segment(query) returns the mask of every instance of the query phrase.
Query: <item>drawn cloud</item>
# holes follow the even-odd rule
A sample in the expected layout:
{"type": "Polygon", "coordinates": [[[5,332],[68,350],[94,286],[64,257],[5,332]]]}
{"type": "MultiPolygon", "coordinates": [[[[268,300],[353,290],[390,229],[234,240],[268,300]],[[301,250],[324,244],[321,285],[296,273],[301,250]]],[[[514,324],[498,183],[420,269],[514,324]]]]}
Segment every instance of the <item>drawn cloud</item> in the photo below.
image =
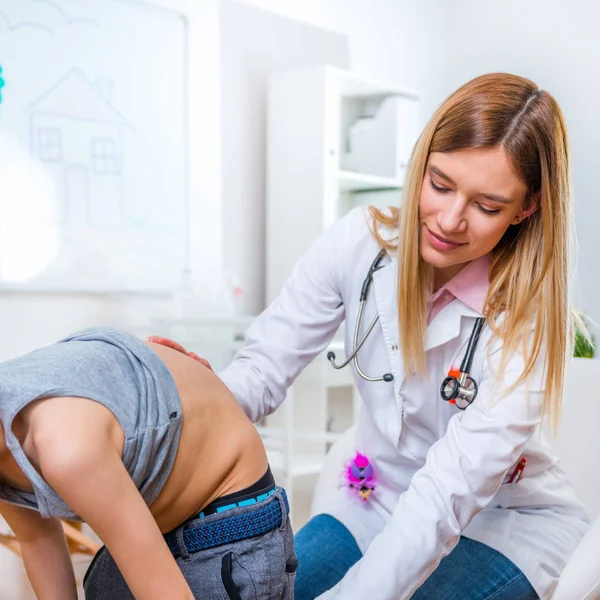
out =
{"type": "Polygon", "coordinates": [[[24,15],[10,14],[0,8],[0,30],[3,26],[11,33],[15,33],[24,30],[36,30],[41,33],[51,35],[66,27],[80,26],[97,27],[101,25],[95,20],[87,17],[71,15],[55,0],[31,0],[27,5],[19,4],[20,8],[25,8],[29,15],[24,15]],[[31,12],[35,12],[36,17],[31,17],[31,12]],[[40,5],[44,7],[44,10],[39,10],[40,5]]]}

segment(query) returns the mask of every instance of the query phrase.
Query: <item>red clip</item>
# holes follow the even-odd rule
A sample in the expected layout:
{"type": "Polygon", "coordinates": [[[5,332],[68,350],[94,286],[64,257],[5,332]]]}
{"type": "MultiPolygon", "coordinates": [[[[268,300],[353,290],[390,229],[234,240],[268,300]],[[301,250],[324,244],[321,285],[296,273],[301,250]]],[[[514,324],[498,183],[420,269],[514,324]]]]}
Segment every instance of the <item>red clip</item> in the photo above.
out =
{"type": "MultiPolygon", "coordinates": [[[[455,377],[457,380],[460,376],[460,370],[453,367],[449,370],[448,375],[450,377],[455,377]]],[[[456,404],[455,399],[450,399],[448,402],[452,404],[456,404]]]]}
{"type": "Polygon", "coordinates": [[[516,466],[509,480],[509,482],[511,489],[522,479],[524,470],[527,462],[527,459],[523,457],[519,461],[516,466]]]}

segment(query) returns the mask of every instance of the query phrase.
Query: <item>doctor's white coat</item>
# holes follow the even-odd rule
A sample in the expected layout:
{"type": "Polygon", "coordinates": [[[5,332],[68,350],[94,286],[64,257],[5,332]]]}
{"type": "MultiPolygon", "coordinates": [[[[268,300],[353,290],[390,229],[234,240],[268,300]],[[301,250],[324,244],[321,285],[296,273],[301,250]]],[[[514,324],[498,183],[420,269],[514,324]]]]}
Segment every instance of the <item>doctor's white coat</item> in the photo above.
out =
{"type": "MultiPolygon", "coordinates": [[[[503,389],[516,381],[524,369],[521,355],[513,356],[499,381],[495,375],[502,344],[490,341],[491,331],[484,327],[470,372],[480,387],[476,401],[464,412],[440,399],[439,387],[452,365],[460,365],[477,313],[456,299],[443,309],[428,326],[425,342],[428,376],[405,378],[399,340],[396,306],[396,257],[385,257],[382,268],[376,272],[363,317],[363,330],[377,311],[381,318],[360,352],[361,368],[368,374],[394,373],[394,382],[368,382],[353,373],[362,399],[354,448],[368,456],[377,470],[378,486],[370,501],[362,504],[342,490],[327,511],[342,522],[354,536],[364,556],[335,588],[319,597],[323,600],[356,600],[368,597],[383,600],[408,599],[464,534],[501,552],[521,569],[542,599],[549,599],[564,564],[589,525],[586,516],[540,430],[543,384],[540,368],[510,394],[500,399],[503,389]],[[523,479],[511,490],[507,479],[521,456],[528,458],[523,479]]],[[[369,229],[367,209],[356,209],[333,225],[299,261],[281,293],[250,329],[247,343],[221,375],[253,422],[277,409],[294,377],[328,344],[341,322],[346,321],[346,351],[350,352],[362,283],[379,249],[369,229]]]]}

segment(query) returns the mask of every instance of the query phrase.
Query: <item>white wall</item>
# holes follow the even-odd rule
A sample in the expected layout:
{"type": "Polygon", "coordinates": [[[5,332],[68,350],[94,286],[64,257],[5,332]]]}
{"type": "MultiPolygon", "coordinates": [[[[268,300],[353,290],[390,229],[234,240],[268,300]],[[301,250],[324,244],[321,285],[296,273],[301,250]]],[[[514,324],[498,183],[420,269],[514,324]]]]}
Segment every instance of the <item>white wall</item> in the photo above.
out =
{"type": "MultiPolygon", "coordinates": [[[[190,176],[191,204],[190,212],[191,264],[198,288],[203,290],[209,308],[218,294],[213,284],[221,270],[220,148],[219,115],[220,105],[219,88],[218,0],[154,0],[154,4],[179,11],[188,16],[190,31],[189,88],[190,100],[190,176]]],[[[111,297],[98,295],[40,294],[0,294],[0,360],[7,358],[52,341],[79,328],[95,325],[116,325],[143,332],[150,318],[162,315],[171,309],[169,298],[134,296],[111,297]]]]}
{"type": "Polygon", "coordinates": [[[477,0],[453,0],[449,29],[453,32],[450,45],[449,84],[453,89],[476,75],[492,71],[507,71],[528,77],[553,94],[565,113],[571,144],[576,219],[580,250],[574,302],[600,322],[600,284],[597,243],[600,218],[600,180],[598,176],[598,149],[600,145],[600,119],[597,106],[600,92],[600,80],[597,75],[600,58],[600,39],[598,32],[600,5],[592,0],[530,0],[526,2],[511,0],[484,2],[477,0]]]}
{"type": "Polygon", "coordinates": [[[433,109],[443,98],[448,90],[446,78],[448,44],[450,36],[449,27],[451,0],[242,0],[247,4],[266,9],[282,15],[347,35],[349,40],[351,65],[355,71],[386,81],[395,82],[421,93],[425,117],[429,116],[433,109]]]}
{"type": "Polygon", "coordinates": [[[265,303],[264,284],[266,233],[265,211],[266,197],[267,89],[270,74],[277,71],[312,67],[327,64],[343,68],[349,68],[349,54],[346,36],[313,26],[238,2],[223,0],[221,4],[221,26],[222,170],[222,209],[225,232],[223,239],[223,259],[229,281],[229,288],[239,284],[243,292],[237,307],[240,312],[257,314],[265,303]]]}
{"type": "MultiPolygon", "coordinates": [[[[282,16],[347,36],[350,53],[350,65],[353,70],[371,77],[416,90],[422,96],[422,117],[423,123],[447,93],[447,60],[449,0],[246,0],[243,4],[270,11],[282,16]]],[[[246,299],[242,310],[247,314],[257,314],[264,306],[264,141],[247,123],[238,135],[251,133],[244,145],[246,152],[253,150],[257,154],[253,157],[251,173],[245,168],[246,162],[231,166],[236,159],[234,148],[225,140],[224,189],[225,193],[223,206],[225,229],[224,248],[224,267],[237,273],[243,285],[246,299]]],[[[235,121],[227,124],[226,135],[235,135],[235,121]]],[[[225,90],[231,88],[224,79],[225,90]]]]}

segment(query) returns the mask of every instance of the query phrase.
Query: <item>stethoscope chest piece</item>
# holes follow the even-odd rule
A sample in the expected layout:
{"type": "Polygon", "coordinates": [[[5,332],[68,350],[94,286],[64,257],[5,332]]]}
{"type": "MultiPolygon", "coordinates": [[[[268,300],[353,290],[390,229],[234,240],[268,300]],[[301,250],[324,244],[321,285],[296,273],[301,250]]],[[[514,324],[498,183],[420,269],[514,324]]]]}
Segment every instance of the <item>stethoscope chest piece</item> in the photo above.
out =
{"type": "Polygon", "coordinates": [[[449,376],[444,379],[440,389],[440,393],[443,400],[454,403],[459,409],[464,410],[472,403],[476,396],[478,389],[475,380],[461,372],[464,377],[459,377],[449,376]]]}
{"type": "Polygon", "coordinates": [[[478,387],[475,381],[469,374],[471,367],[474,354],[485,319],[480,317],[476,319],[468,344],[466,352],[458,372],[453,371],[444,379],[440,388],[440,394],[443,400],[455,404],[457,408],[464,410],[473,402],[477,395],[478,387]]]}

